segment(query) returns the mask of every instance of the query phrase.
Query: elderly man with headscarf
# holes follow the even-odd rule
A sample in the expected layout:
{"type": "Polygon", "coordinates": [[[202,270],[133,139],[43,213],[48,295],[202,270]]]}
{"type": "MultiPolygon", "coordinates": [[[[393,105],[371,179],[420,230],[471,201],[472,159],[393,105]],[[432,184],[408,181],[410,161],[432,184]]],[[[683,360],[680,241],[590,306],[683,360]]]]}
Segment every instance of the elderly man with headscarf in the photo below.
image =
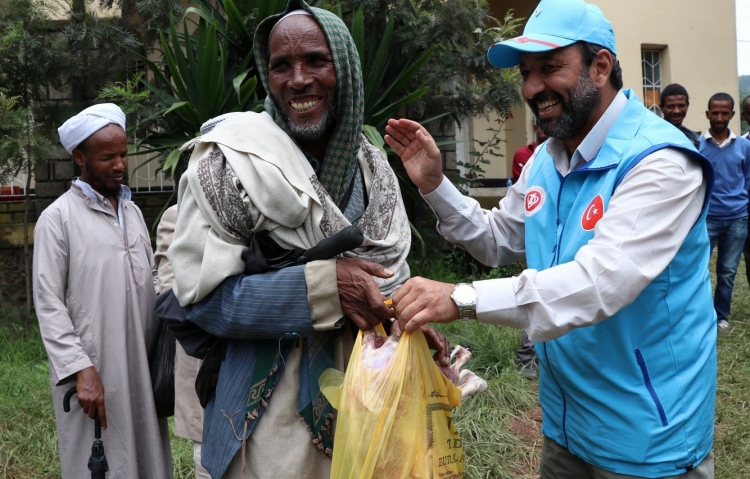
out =
{"type": "MultiPolygon", "coordinates": [[[[285,12],[262,21],[255,34],[254,52],[263,87],[268,94],[264,113],[233,113],[208,122],[190,146],[195,148],[179,189],[179,213],[169,257],[174,271],[173,291],[191,321],[217,337],[228,339],[215,390],[208,398],[204,418],[202,462],[213,478],[329,478],[333,439],[333,411],[317,384],[326,367],[344,369],[357,329],[367,329],[394,316],[382,301],[410,276],[406,258],[411,243],[410,229],[396,178],[383,154],[362,135],[364,97],[360,64],[355,45],[344,23],[332,13],[291,0],[285,12]],[[290,251],[308,249],[353,223],[364,231],[364,245],[337,258],[280,268],[290,251]]],[[[447,363],[447,341],[432,330],[431,338],[439,359],[447,363]]]]}
{"type": "Polygon", "coordinates": [[[99,104],[86,109],[59,127],[60,141],[81,170],[81,177],[73,180],[71,188],[42,213],[35,227],[33,272],[35,308],[48,357],[63,479],[79,479],[91,476],[87,466],[94,434],[94,417],[99,416],[102,426],[102,437],[112,479],[159,479],[173,476],[166,419],[157,419],[147,359],[148,348],[157,330],[153,313],[155,292],[153,259],[149,234],[140,210],[131,200],[131,191],[122,183],[126,175],[128,145],[125,130],[125,114],[115,104],[99,104]],[[63,396],[74,385],[77,389],[77,399],[83,411],[75,407],[68,413],[63,412],[63,396]]]}

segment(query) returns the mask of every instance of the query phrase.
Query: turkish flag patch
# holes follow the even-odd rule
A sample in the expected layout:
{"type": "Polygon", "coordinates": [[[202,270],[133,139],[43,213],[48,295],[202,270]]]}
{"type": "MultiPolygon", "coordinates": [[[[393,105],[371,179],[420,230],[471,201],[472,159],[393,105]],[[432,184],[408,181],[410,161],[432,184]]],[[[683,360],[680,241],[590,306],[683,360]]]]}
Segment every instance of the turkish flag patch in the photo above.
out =
{"type": "Polygon", "coordinates": [[[541,209],[545,202],[546,198],[546,192],[541,186],[534,186],[526,190],[525,201],[525,215],[530,217],[537,213],[541,209]]]}
{"type": "Polygon", "coordinates": [[[590,231],[594,229],[598,221],[602,218],[604,213],[603,200],[602,195],[597,195],[590,203],[583,213],[581,220],[581,225],[584,231],[590,231]]]}

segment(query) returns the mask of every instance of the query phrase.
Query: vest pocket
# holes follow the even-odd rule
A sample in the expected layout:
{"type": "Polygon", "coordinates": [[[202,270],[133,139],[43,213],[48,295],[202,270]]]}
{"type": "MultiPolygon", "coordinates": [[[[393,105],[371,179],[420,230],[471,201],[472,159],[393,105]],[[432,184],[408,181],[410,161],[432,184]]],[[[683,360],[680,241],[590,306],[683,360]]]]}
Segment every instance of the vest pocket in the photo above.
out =
{"type": "Polygon", "coordinates": [[[668,421],[663,406],[651,382],[647,367],[644,359],[639,349],[635,349],[635,355],[643,377],[645,385],[658,411],[662,426],[668,426],[668,421]]]}

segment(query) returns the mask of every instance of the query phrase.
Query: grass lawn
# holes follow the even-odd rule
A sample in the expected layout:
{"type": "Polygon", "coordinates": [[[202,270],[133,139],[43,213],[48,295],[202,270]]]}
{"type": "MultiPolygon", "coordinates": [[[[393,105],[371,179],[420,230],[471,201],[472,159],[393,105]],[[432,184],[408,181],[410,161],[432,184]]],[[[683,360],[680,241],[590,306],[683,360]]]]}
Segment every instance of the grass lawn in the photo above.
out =
{"type": "MultiPolygon", "coordinates": [[[[441,327],[454,343],[465,342],[471,345],[476,355],[468,367],[487,379],[490,387],[488,391],[465,402],[453,413],[465,446],[467,479],[492,478],[508,479],[537,477],[541,440],[538,430],[540,423],[536,392],[536,381],[523,379],[516,371],[514,353],[520,342],[520,332],[506,328],[471,323],[454,323],[441,327]]],[[[0,479],[35,479],[59,477],[55,425],[51,403],[46,356],[36,328],[29,341],[22,341],[15,326],[8,324],[9,310],[0,310],[0,479]]],[[[750,293],[742,264],[736,283],[730,333],[719,336],[719,387],[717,400],[715,449],[716,477],[721,479],[750,478],[750,410],[750,293]]],[[[173,437],[172,450],[176,479],[193,478],[191,442],[173,437]]],[[[416,265],[415,274],[453,281],[472,278],[440,268],[436,270],[416,265]]]]}

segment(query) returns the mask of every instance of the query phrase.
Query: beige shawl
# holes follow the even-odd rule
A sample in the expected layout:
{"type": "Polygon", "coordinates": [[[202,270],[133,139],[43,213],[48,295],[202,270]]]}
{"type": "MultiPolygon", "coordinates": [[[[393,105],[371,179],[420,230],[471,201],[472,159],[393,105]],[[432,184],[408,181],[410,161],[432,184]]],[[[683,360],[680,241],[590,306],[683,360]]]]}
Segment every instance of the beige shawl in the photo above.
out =
{"type": "MultiPolygon", "coordinates": [[[[175,273],[174,291],[182,306],[200,301],[228,277],[243,273],[247,240],[252,233],[268,229],[271,238],[284,248],[309,248],[350,224],[320,183],[304,154],[268,114],[246,112],[230,115],[208,133],[185,144],[183,148],[194,148],[187,171],[180,181],[178,202],[180,212],[169,256],[175,273]],[[249,217],[250,222],[236,220],[249,217]]],[[[383,294],[389,295],[410,276],[406,261],[411,239],[410,228],[403,204],[397,179],[383,154],[362,137],[362,147],[358,156],[368,198],[366,211],[357,223],[365,235],[364,245],[344,256],[361,258],[383,265],[396,273],[386,280],[375,278],[383,294]]]]}

